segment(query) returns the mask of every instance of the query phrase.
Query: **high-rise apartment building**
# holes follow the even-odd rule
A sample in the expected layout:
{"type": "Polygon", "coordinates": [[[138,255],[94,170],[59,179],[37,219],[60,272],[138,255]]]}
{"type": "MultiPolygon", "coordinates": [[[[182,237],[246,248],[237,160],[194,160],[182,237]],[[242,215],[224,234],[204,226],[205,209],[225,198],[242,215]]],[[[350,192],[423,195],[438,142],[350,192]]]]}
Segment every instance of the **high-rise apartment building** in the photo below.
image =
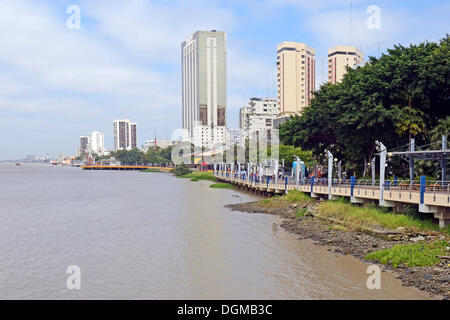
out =
{"type": "Polygon", "coordinates": [[[281,42],[277,48],[277,60],[278,100],[278,117],[287,117],[301,113],[304,108],[309,106],[315,90],[315,50],[307,45],[302,43],[290,42],[281,42]]]}
{"type": "Polygon", "coordinates": [[[114,150],[129,150],[137,147],[137,123],[132,123],[128,118],[123,120],[115,120],[113,124],[114,130],[114,150]]]}
{"type": "Polygon", "coordinates": [[[131,148],[137,148],[137,124],[135,123],[130,123],[130,138],[131,148]]]}
{"type": "Polygon", "coordinates": [[[239,116],[239,128],[242,132],[245,131],[248,122],[248,118],[251,112],[251,107],[249,106],[245,106],[241,108],[240,107],[239,116]]]}
{"type": "Polygon", "coordinates": [[[219,31],[214,30],[210,31],[198,31],[181,44],[182,71],[182,127],[187,130],[188,139],[196,145],[209,148],[216,144],[226,142],[226,33],[219,31]]]}
{"type": "Polygon", "coordinates": [[[363,63],[364,59],[363,53],[355,47],[351,46],[336,46],[328,50],[328,82],[335,84],[341,81],[347,71],[346,67],[354,67],[363,63]]]}
{"type": "Polygon", "coordinates": [[[79,153],[81,154],[86,153],[90,151],[90,136],[81,136],[80,139],[80,144],[79,153]]]}
{"type": "Polygon", "coordinates": [[[90,136],[90,145],[91,151],[97,154],[102,155],[103,155],[105,151],[104,144],[104,134],[99,132],[100,131],[93,131],[90,136]]]}

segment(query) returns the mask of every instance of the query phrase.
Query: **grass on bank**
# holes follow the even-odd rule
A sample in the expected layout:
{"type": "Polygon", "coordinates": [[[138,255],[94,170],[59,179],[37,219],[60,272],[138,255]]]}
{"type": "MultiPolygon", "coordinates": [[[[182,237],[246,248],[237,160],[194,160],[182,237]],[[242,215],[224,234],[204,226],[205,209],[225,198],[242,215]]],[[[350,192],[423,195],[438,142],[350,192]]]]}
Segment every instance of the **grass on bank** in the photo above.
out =
{"type": "Polygon", "coordinates": [[[286,194],[279,196],[275,196],[269,199],[263,199],[258,202],[263,206],[270,207],[277,207],[281,208],[284,207],[289,204],[298,203],[302,203],[312,199],[306,193],[296,190],[291,190],[286,194]]]}
{"type": "Polygon", "coordinates": [[[203,172],[197,171],[193,171],[193,172],[179,176],[181,178],[188,178],[194,181],[204,180],[211,181],[215,182],[216,180],[213,175],[212,172],[207,172],[201,171],[203,172]]]}
{"type": "Polygon", "coordinates": [[[414,244],[396,245],[390,249],[386,249],[370,253],[366,255],[366,259],[380,262],[380,263],[392,265],[395,268],[402,264],[409,267],[422,266],[433,266],[439,263],[440,259],[437,257],[448,255],[447,248],[450,244],[443,240],[430,243],[420,243],[414,244]]]}
{"type": "Polygon", "coordinates": [[[230,189],[235,189],[237,188],[233,185],[228,183],[215,183],[213,184],[212,184],[208,187],[213,188],[230,189]]]}
{"type": "Polygon", "coordinates": [[[297,211],[296,218],[300,218],[304,216],[306,214],[307,210],[307,208],[303,208],[301,209],[300,209],[297,211]]]}
{"type": "Polygon", "coordinates": [[[157,169],[143,169],[145,170],[140,170],[140,172],[161,172],[161,170],[157,169]]]}
{"type": "Polygon", "coordinates": [[[283,199],[291,203],[308,201],[309,200],[312,198],[305,193],[297,190],[291,190],[286,194],[280,197],[283,199]]]}
{"type": "Polygon", "coordinates": [[[341,201],[326,201],[321,203],[317,207],[317,213],[322,217],[329,218],[333,218],[342,222],[347,227],[354,229],[359,229],[362,227],[379,230],[384,229],[393,230],[403,226],[406,230],[415,231],[439,231],[450,235],[450,227],[443,229],[439,229],[438,225],[429,220],[422,220],[412,216],[399,213],[387,212],[378,208],[369,206],[361,207],[357,206],[341,201]]]}

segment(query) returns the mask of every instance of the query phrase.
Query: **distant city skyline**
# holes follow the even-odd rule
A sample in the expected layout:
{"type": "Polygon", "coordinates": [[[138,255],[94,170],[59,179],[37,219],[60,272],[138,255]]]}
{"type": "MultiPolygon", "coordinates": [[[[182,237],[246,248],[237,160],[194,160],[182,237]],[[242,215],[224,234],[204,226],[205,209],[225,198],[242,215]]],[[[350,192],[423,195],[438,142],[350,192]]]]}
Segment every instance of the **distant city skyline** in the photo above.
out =
{"type": "Polygon", "coordinates": [[[163,3],[158,1],[76,1],[81,11],[81,23],[79,31],[66,28],[67,6],[73,3],[23,0],[11,1],[0,1],[0,104],[0,135],[7,138],[0,142],[0,160],[23,158],[30,154],[74,154],[81,135],[97,130],[105,134],[105,149],[113,149],[112,120],[127,117],[139,123],[139,141],[156,135],[162,139],[169,139],[172,131],[181,127],[181,75],[180,44],[197,30],[222,30],[227,32],[227,108],[226,122],[229,128],[238,128],[239,110],[252,97],[277,97],[276,46],[283,41],[304,42],[316,50],[316,90],[328,77],[328,48],[339,45],[353,45],[364,52],[365,61],[370,56],[376,56],[398,43],[405,45],[427,41],[439,41],[450,28],[447,15],[450,9],[449,1],[439,0],[428,2],[415,0],[406,2],[376,1],[381,13],[380,28],[368,26],[368,8],[373,1],[353,0],[351,29],[349,0],[286,1],[262,0],[212,2],[204,1],[163,3]]]}

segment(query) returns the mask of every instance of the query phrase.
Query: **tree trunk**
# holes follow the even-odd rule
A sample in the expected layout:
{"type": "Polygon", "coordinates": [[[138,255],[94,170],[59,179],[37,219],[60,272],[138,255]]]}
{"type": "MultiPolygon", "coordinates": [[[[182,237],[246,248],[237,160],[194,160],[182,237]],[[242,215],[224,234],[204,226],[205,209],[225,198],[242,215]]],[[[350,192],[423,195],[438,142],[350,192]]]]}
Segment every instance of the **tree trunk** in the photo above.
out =
{"type": "Polygon", "coordinates": [[[412,137],[411,133],[411,129],[408,130],[409,134],[409,151],[412,151],[412,146],[411,141],[412,137]]]}

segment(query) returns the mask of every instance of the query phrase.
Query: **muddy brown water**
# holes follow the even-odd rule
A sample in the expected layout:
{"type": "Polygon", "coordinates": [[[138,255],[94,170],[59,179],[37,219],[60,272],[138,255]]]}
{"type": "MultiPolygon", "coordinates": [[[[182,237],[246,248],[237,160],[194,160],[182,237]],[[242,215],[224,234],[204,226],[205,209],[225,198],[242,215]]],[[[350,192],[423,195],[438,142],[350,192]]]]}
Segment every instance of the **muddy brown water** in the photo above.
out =
{"type": "Polygon", "coordinates": [[[429,299],[428,294],[404,286],[390,273],[381,273],[381,290],[369,290],[366,285],[368,265],[354,258],[328,252],[325,247],[314,245],[310,240],[300,240],[279,228],[275,231],[271,224],[280,222],[280,218],[271,215],[239,213],[224,208],[224,204],[255,200],[254,195],[231,190],[209,188],[208,181],[193,182],[162,173],[86,171],[76,168],[34,164],[14,165],[0,164],[0,299],[429,299]],[[69,265],[78,265],[81,270],[81,290],[69,290],[66,285],[67,275],[66,270],[69,265]]]}

